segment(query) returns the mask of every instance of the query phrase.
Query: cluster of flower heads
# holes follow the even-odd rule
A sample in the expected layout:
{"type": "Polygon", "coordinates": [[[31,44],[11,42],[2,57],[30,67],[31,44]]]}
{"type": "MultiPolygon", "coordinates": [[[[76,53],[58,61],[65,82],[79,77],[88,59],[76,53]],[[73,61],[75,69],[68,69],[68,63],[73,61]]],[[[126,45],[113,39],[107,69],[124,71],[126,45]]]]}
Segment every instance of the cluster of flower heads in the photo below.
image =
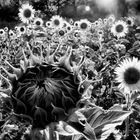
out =
{"type": "MultiPolygon", "coordinates": [[[[87,19],[82,19],[75,21],[72,19],[65,19],[58,15],[53,16],[51,19],[46,21],[39,12],[34,10],[34,8],[29,4],[27,3],[22,5],[19,11],[19,18],[22,22],[12,29],[5,28],[0,30],[0,56],[1,70],[0,91],[7,86],[4,81],[8,81],[7,75],[12,79],[16,80],[12,91],[13,108],[15,108],[15,112],[20,114],[22,113],[31,116],[34,120],[34,127],[39,127],[43,128],[50,122],[62,119],[59,117],[66,118],[69,116],[69,112],[65,113],[68,109],[75,107],[75,102],[78,102],[81,97],[81,93],[85,93],[86,89],[78,87],[83,85],[87,88],[90,87],[88,91],[82,97],[86,97],[97,105],[107,109],[116,103],[124,103],[122,99],[123,98],[121,93],[129,93],[133,91],[140,91],[140,85],[140,29],[134,17],[126,17],[118,19],[111,15],[104,19],[99,19],[93,22],[87,19]],[[40,122],[37,117],[40,113],[44,120],[40,122]],[[15,78],[15,75],[11,74],[11,67],[16,74],[18,78],[15,78]],[[53,94],[43,94],[47,92],[50,93],[51,89],[55,94],[55,98],[53,94]],[[48,115],[51,120],[46,120],[46,111],[48,115]],[[67,66],[67,69],[60,66],[60,63],[67,66]],[[76,74],[79,83],[73,78],[76,74]],[[75,95],[75,88],[77,91],[77,98],[75,95]],[[44,105],[39,106],[43,100],[44,105]],[[23,102],[23,104],[19,104],[19,108],[17,108],[18,104],[23,102]],[[36,101],[39,95],[40,100],[36,101]],[[30,110],[33,105],[33,112],[30,110]],[[19,71],[19,66],[23,70],[19,71]],[[45,79],[45,83],[41,82],[45,79]],[[60,91],[64,88],[64,92],[60,91]],[[22,72],[24,74],[20,77],[22,72]],[[45,103],[47,99],[48,104],[45,103]],[[37,105],[34,106],[35,101],[37,105]],[[60,101],[60,100],[62,100],[62,105],[60,101]]],[[[5,92],[9,92],[9,88],[3,91],[5,92]]]]}
{"type": "MultiPolygon", "coordinates": [[[[120,19],[116,19],[113,15],[111,15],[104,19],[99,19],[96,21],[92,22],[87,19],[81,19],[77,21],[70,19],[65,19],[58,15],[53,16],[50,20],[45,21],[41,16],[41,14],[34,10],[34,8],[30,4],[26,3],[21,6],[19,10],[19,18],[22,22],[13,29],[8,29],[6,26],[4,29],[0,29],[0,57],[1,64],[5,65],[3,62],[6,60],[11,62],[17,66],[20,62],[23,57],[21,51],[23,48],[27,56],[29,56],[29,49],[26,44],[28,43],[31,47],[31,49],[35,55],[39,56],[42,52],[42,56],[46,56],[48,52],[48,46],[52,52],[49,53],[56,52],[54,58],[55,56],[56,62],[65,53],[68,47],[72,47],[72,63],[77,63],[82,57],[86,58],[85,62],[82,67],[82,78],[88,77],[90,79],[95,80],[99,80],[100,83],[94,85],[94,90],[101,95],[105,92],[107,92],[104,87],[105,85],[109,89],[112,84],[113,83],[114,88],[117,85],[116,82],[110,82],[115,79],[114,69],[120,62],[123,58],[135,57],[139,58],[139,52],[138,48],[140,36],[139,29],[136,22],[134,17],[125,17],[120,19]],[[101,85],[101,90],[95,87],[100,87],[101,85]]],[[[120,68],[116,69],[116,74],[119,76],[127,69],[128,63],[132,63],[130,58],[127,62],[121,63],[120,68]]],[[[131,85],[131,83],[125,83],[125,77],[118,77],[117,82],[121,83],[120,87],[123,88],[127,86],[131,85]]],[[[135,65],[137,68],[137,60],[133,59],[135,65]]]]}

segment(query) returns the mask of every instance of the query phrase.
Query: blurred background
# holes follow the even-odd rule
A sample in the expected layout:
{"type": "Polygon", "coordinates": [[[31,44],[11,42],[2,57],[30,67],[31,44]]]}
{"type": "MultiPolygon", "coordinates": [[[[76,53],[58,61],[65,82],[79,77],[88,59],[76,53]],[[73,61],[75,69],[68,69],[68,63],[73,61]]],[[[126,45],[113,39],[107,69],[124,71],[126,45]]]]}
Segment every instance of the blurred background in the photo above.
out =
{"type": "Polygon", "coordinates": [[[60,15],[65,18],[71,18],[75,20],[86,18],[91,21],[95,21],[99,18],[104,18],[111,14],[113,14],[118,18],[128,16],[136,16],[139,20],[140,10],[140,0],[0,0],[0,28],[2,28],[6,26],[11,28],[20,22],[18,16],[18,12],[20,7],[23,3],[28,2],[32,5],[33,5],[34,9],[39,11],[42,13],[43,19],[44,17],[46,21],[54,15],[60,15]]]}

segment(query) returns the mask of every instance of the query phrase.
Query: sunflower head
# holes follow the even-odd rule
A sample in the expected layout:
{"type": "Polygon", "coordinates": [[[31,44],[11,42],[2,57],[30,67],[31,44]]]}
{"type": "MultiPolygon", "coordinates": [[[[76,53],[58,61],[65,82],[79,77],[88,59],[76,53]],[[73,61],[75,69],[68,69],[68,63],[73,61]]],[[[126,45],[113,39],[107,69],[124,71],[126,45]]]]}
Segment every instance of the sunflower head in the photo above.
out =
{"type": "Polygon", "coordinates": [[[115,69],[116,77],[117,75],[116,80],[119,84],[119,86],[118,86],[120,89],[125,91],[126,92],[134,91],[136,90],[140,90],[140,61],[136,58],[131,58],[133,59],[128,58],[128,59],[123,60],[119,66],[115,69]]]}
{"type": "Polygon", "coordinates": [[[34,10],[32,6],[27,3],[25,4],[23,4],[21,8],[19,10],[19,15],[18,13],[20,20],[24,23],[29,23],[29,21],[31,21],[34,17],[35,10],[34,10]]]}
{"type": "Polygon", "coordinates": [[[64,23],[63,18],[57,15],[56,15],[52,17],[51,20],[52,27],[58,29],[63,27],[64,25],[64,23]]]}
{"type": "Polygon", "coordinates": [[[19,79],[14,82],[14,85],[12,93],[12,99],[15,112],[19,114],[25,114],[33,118],[33,127],[41,128],[45,128],[51,122],[57,122],[61,120],[65,120],[69,117],[70,110],[76,107],[76,102],[78,102],[79,101],[81,96],[78,91],[78,85],[79,84],[74,81],[74,77],[72,73],[66,71],[66,69],[62,67],[45,64],[37,65],[35,67],[29,68],[26,71],[19,79]]]}
{"type": "Polygon", "coordinates": [[[26,33],[26,28],[23,24],[22,26],[19,26],[15,28],[17,36],[20,36],[26,33]]]}
{"type": "Polygon", "coordinates": [[[120,20],[116,22],[112,25],[111,30],[111,31],[113,35],[118,37],[118,38],[122,37],[126,37],[125,36],[128,32],[128,27],[126,22],[120,20]]]}
{"type": "Polygon", "coordinates": [[[128,26],[132,27],[134,24],[134,18],[132,17],[128,17],[126,20],[128,26]]]}
{"type": "Polygon", "coordinates": [[[34,23],[34,25],[38,27],[38,26],[42,26],[43,24],[43,20],[40,18],[35,18],[34,23]]]}
{"type": "Polygon", "coordinates": [[[85,31],[87,31],[88,30],[90,26],[90,22],[86,19],[82,19],[81,21],[80,19],[78,26],[79,24],[79,29],[85,31]]]}
{"type": "Polygon", "coordinates": [[[2,29],[0,29],[0,37],[1,37],[5,35],[5,31],[2,29]]]}
{"type": "Polygon", "coordinates": [[[2,67],[2,68],[8,75],[9,79],[7,79],[2,76],[8,83],[9,87],[5,92],[10,90],[10,94],[12,101],[13,109],[16,114],[30,116],[32,125],[34,129],[35,128],[43,129],[51,123],[53,122],[64,121],[68,119],[72,112],[76,107],[78,103],[82,96],[82,93],[79,88],[81,82],[78,76],[78,66],[72,67],[70,63],[71,52],[71,48],[68,49],[65,54],[62,58],[60,58],[59,62],[54,62],[53,55],[55,54],[45,56],[45,58],[35,56],[31,50],[28,45],[31,58],[28,60],[23,49],[23,54],[24,60],[21,60],[20,64],[20,68],[13,67],[10,63],[6,61],[6,64],[10,66],[13,70],[13,74],[9,73],[6,69],[2,67]]]}

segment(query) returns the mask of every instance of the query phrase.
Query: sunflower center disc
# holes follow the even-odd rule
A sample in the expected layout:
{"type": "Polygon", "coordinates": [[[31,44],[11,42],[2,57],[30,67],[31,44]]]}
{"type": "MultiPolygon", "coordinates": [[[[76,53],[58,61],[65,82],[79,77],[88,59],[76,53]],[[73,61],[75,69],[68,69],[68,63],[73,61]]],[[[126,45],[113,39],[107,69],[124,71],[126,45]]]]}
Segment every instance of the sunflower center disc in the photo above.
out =
{"type": "Polygon", "coordinates": [[[22,28],[21,26],[20,31],[23,32],[24,30],[23,26],[22,28]]]}
{"type": "Polygon", "coordinates": [[[86,23],[82,23],[81,25],[81,29],[86,29],[87,28],[87,24],[86,23]]]}
{"type": "Polygon", "coordinates": [[[54,24],[58,26],[60,24],[59,20],[54,20],[54,24]]]}
{"type": "Polygon", "coordinates": [[[59,33],[59,35],[63,36],[65,34],[63,30],[60,30],[59,33]]]}
{"type": "Polygon", "coordinates": [[[39,25],[41,24],[40,21],[36,21],[36,25],[40,26],[39,25]]]}
{"type": "Polygon", "coordinates": [[[128,19],[127,24],[131,25],[131,21],[129,20],[128,19]]]}
{"type": "Polygon", "coordinates": [[[116,28],[117,33],[118,32],[122,32],[124,28],[123,27],[122,25],[117,25],[116,28]]]}
{"type": "Polygon", "coordinates": [[[135,68],[128,68],[124,74],[124,79],[127,84],[136,84],[140,79],[140,72],[135,68]]]}
{"type": "Polygon", "coordinates": [[[3,34],[3,31],[0,31],[0,34],[3,34]]]}
{"type": "Polygon", "coordinates": [[[31,16],[31,10],[27,9],[24,11],[24,15],[26,18],[30,18],[31,16]]]}

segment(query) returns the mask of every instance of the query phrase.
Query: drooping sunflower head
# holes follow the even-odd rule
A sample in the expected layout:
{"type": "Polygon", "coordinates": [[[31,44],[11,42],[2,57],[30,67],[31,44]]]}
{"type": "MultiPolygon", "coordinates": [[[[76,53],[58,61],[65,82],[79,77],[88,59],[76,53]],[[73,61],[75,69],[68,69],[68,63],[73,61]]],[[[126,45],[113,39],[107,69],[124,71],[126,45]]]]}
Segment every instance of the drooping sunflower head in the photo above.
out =
{"type": "Polygon", "coordinates": [[[23,4],[21,8],[19,10],[19,15],[18,13],[20,20],[24,23],[29,23],[29,21],[31,21],[34,17],[35,10],[34,10],[32,6],[27,3],[25,4],[23,4]]]}
{"type": "Polygon", "coordinates": [[[119,38],[121,37],[125,37],[128,32],[128,27],[126,22],[119,20],[120,21],[116,21],[112,26],[111,29],[111,33],[115,36],[119,38]]]}
{"type": "Polygon", "coordinates": [[[131,91],[140,90],[140,61],[136,58],[131,58],[133,59],[128,58],[128,59],[123,60],[115,70],[116,77],[116,81],[120,84],[119,85],[118,87],[126,93],[129,93],[131,91]]]}
{"type": "Polygon", "coordinates": [[[48,125],[53,122],[63,121],[67,120],[69,116],[76,107],[77,103],[81,99],[82,95],[81,91],[79,89],[81,80],[78,77],[78,66],[72,67],[70,63],[70,58],[72,49],[70,47],[66,52],[64,56],[60,58],[59,62],[54,62],[54,54],[46,56],[44,59],[43,56],[38,57],[34,55],[30,48],[29,51],[31,56],[28,60],[23,49],[23,54],[24,60],[21,60],[20,64],[20,68],[13,67],[10,63],[6,61],[6,63],[9,67],[13,69],[13,74],[9,73],[6,69],[2,67],[3,71],[8,75],[9,79],[8,79],[1,75],[1,77],[8,82],[9,88],[1,91],[10,93],[11,99],[12,99],[13,109],[16,114],[29,116],[32,120],[32,124],[33,128],[44,129],[48,125]]]}

